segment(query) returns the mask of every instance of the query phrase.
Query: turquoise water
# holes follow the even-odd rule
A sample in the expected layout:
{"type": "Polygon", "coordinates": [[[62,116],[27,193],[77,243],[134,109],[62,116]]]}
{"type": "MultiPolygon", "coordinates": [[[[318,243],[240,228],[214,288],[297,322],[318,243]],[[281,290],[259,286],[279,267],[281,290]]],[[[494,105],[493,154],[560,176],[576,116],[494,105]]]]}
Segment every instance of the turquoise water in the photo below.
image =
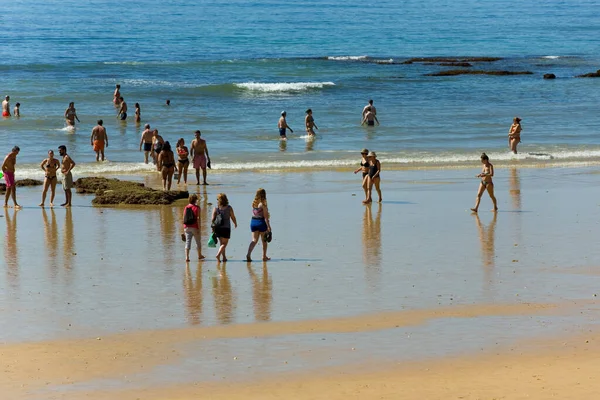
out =
{"type": "Polygon", "coordinates": [[[547,1],[542,4],[512,1],[380,1],[375,3],[318,1],[202,1],[192,2],[141,0],[132,5],[110,0],[58,2],[25,1],[4,3],[0,22],[4,41],[0,53],[0,92],[11,95],[11,104],[21,102],[22,119],[0,120],[0,151],[7,152],[15,143],[23,149],[19,157],[22,175],[40,175],[34,164],[44,158],[47,149],[66,143],[81,172],[130,172],[147,170],[138,151],[140,127],[133,122],[133,104],[140,102],[143,122],[158,128],[166,140],[192,139],[194,130],[201,129],[208,142],[215,168],[226,169],[317,167],[324,168],[354,164],[359,148],[373,149],[385,163],[451,166],[469,162],[484,150],[495,159],[510,160],[505,138],[513,115],[523,117],[523,154],[517,159],[583,161],[600,156],[599,128],[600,80],[573,78],[579,74],[595,71],[600,67],[597,1],[547,1]],[[533,75],[432,77],[424,75],[449,68],[436,65],[401,63],[408,58],[422,56],[494,56],[504,58],[498,62],[475,64],[471,69],[531,71],[533,75]],[[108,163],[95,164],[88,136],[98,117],[104,120],[109,133],[108,163]],[[126,124],[118,122],[111,101],[115,83],[120,83],[131,112],[126,124]],[[370,129],[359,127],[361,109],[373,97],[382,126],[370,129]],[[75,133],[65,130],[62,116],[69,101],[75,101],[81,122],[75,133]],[[311,107],[319,129],[316,141],[306,141],[303,127],[304,109],[311,107]],[[280,111],[288,111],[288,122],[295,130],[287,143],[279,141],[276,125],[280,111]],[[543,73],[556,73],[558,80],[542,80],[543,73]],[[168,97],[173,105],[168,108],[163,104],[168,97]]]}

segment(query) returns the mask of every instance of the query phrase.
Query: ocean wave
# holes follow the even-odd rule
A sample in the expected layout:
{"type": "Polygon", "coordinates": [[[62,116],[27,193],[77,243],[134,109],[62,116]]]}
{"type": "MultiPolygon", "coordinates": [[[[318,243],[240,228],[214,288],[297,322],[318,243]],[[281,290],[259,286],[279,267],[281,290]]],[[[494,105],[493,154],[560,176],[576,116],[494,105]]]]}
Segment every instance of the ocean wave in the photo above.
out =
{"type": "Polygon", "coordinates": [[[367,60],[369,56],[363,55],[359,56],[329,56],[326,58],[327,60],[338,61],[358,61],[367,60]]]}
{"type": "Polygon", "coordinates": [[[558,59],[562,57],[560,56],[544,56],[540,58],[549,59],[558,59]]]}
{"type": "Polygon", "coordinates": [[[321,89],[325,87],[335,86],[335,83],[331,82],[293,82],[271,83],[245,82],[247,83],[235,83],[234,86],[241,89],[252,91],[268,93],[285,92],[297,92],[317,89],[321,89]]]}
{"type": "MultiPolygon", "coordinates": [[[[86,176],[119,175],[136,175],[140,173],[144,173],[156,171],[156,167],[151,164],[120,162],[107,162],[98,163],[77,163],[76,167],[73,171],[74,178],[86,176]]],[[[20,164],[16,174],[18,179],[22,179],[27,178],[44,180],[44,171],[40,170],[39,164],[20,164]]],[[[62,178],[62,173],[56,174],[60,182],[62,178]]]]}

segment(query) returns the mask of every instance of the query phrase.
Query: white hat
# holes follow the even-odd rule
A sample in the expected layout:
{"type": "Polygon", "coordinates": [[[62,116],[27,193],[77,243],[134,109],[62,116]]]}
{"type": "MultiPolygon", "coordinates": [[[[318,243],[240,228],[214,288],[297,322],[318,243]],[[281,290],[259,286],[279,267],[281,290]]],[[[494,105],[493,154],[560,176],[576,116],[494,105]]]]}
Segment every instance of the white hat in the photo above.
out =
{"type": "Polygon", "coordinates": [[[281,115],[285,115],[286,113],[285,109],[284,111],[281,112],[281,115]]]}

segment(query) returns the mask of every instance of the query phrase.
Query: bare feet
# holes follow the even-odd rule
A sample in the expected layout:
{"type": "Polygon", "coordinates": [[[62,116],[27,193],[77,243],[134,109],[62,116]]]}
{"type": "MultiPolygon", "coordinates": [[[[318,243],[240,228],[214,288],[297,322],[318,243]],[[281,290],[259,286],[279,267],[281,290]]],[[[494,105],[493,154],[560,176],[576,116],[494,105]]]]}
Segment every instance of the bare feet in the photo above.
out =
{"type": "Polygon", "coordinates": [[[63,207],[67,205],[67,203],[64,203],[59,206],[62,206],[63,207]]]}
{"type": "Polygon", "coordinates": [[[470,209],[470,210],[475,213],[479,212],[478,211],[477,209],[473,208],[470,209]]]}
{"type": "Polygon", "coordinates": [[[4,204],[4,208],[9,208],[9,205],[8,204],[4,204]]]}
{"type": "Polygon", "coordinates": [[[364,204],[368,204],[372,202],[372,200],[365,200],[361,202],[364,204]]]}
{"type": "Polygon", "coordinates": [[[20,209],[23,207],[17,204],[15,204],[14,208],[16,209],[20,209]]]}
{"type": "Polygon", "coordinates": [[[246,261],[249,262],[253,261],[252,260],[250,256],[248,254],[246,257],[246,261]]]}
{"type": "Polygon", "coordinates": [[[190,262],[190,259],[189,258],[184,261],[189,262],[190,262]]]}
{"type": "Polygon", "coordinates": [[[200,260],[201,260],[205,259],[205,256],[203,255],[201,255],[197,258],[200,260]]]}
{"type": "Polygon", "coordinates": [[[51,207],[54,207],[54,204],[52,203],[51,202],[49,206],[51,207]]]}
{"type": "Polygon", "coordinates": [[[206,182],[203,182],[202,185],[210,185],[206,182]]]}
{"type": "Polygon", "coordinates": [[[268,257],[263,257],[262,261],[263,260],[264,261],[268,261],[272,259],[268,257]]]}
{"type": "Polygon", "coordinates": [[[493,209],[492,212],[497,212],[498,210],[497,206],[496,208],[493,209]]]}
{"type": "Polygon", "coordinates": [[[222,262],[221,261],[220,257],[216,257],[218,263],[222,262]]]}
{"type": "Polygon", "coordinates": [[[223,257],[223,262],[227,262],[229,260],[225,257],[223,257]]]}
{"type": "Polygon", "coordinates": [[[37,206],[44,207],[44,203],[41,203],[37,206]]]}
{"type": "Polygon", "coordinates": [[[382,203],[382,198],[379,198],[378,203],[382,203]]]}

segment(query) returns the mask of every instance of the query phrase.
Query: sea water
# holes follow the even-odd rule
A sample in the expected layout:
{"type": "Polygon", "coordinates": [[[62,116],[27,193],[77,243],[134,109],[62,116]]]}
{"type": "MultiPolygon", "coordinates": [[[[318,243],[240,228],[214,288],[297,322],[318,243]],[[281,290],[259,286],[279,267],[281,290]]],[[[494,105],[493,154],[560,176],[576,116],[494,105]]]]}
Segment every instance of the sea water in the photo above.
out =
{"type": "Polygon", "coordinates": [[[64,143],[78,164],[78,174],[145,172],[153,168],[142,164],[139,142],[143,124],[149,123],[174,145],[181,136],[189,143],[198,128],[206,139],[215,170],[330,168],[355,165],[361,148],[373,149],[386,164],[449,167],[478,162],[479,153],[485,151],[495,160],[561,160],[567,163],[587,162],[600,155],[600,80],[574,77],[600,68],[597,1],[548,1],[544,2],[456,0],[452,1],[296,1],[174,1],[142,0],[131,4],[114,0],[60,1],[25,0],[4,2],[0,16],[0,95],[11,95],[11,108],[20,101],[22,118],[0,119],[0,152],[7,153],[14,144],[21,147],[18,176],[43,176],[38,166],[48,150],[64,143]],[[475,63],[468,69],[530,71],[531,75],[502,76],[472,75],[438,77],[425,74],[456,68],[426,63],[403,64],[409,58],[427,56],[489,56],[503,58],[497,62],[475,63]],[[91,128],[102,118],[109,134],[108,162],[97,164],[90,143],[91,128]],[[508,153],[507,134],[513,116],[522,117],[522,153],[516,157],[508,153]],[[116,83],[129,106],[127,122],[118,121],[111,98],[116,83]],[[361,110],[373,98],[381,126],[360,127],[361,110]],[[316,140],[307,140],[304,128],[304,111],[312,107],[318,128],[316,140]],[[286,110],[293,131],[286,142],[280,141],[276,123],[282,110],[286,110]],[[73,100],[81,122],[75,131],[65,130],[64,111],[73,100]],[[142,124],[134,123],[134,103],[141,104],[142,124]],[[542,80],[544,73],[555,73],[557,80],[542,80]]]}

